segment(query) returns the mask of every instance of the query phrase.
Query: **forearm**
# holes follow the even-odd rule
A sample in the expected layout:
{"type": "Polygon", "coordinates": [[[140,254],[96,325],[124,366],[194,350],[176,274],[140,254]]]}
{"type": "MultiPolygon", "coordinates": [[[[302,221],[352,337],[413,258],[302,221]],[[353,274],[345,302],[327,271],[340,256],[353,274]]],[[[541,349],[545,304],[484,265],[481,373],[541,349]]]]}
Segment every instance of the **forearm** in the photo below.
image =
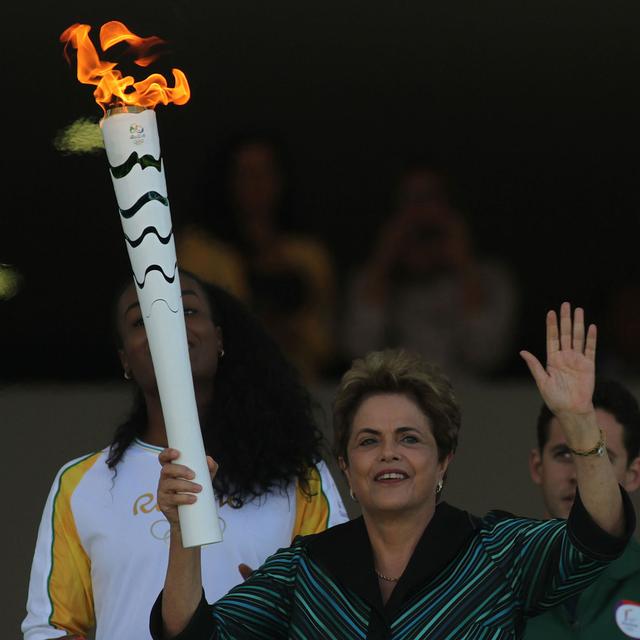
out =
{"type": "MultiPolygon", "coordinates": [[[[611,463],[606,453],[601,456],[595,454],[587,456],[574,455],[577,482],[584,507],[598,526],[611,535],[621,537],[625,530],[624,513],[620,489],[611,463]]],[[[579,451],[590,451],[600,440],[600,430],[596,421],[595,412],[583,415],[565,416],[560,419],[570,448],[579,451]]]]}
{"type": "Polygon", "coordinates": [[[201,551],[199,547],[183,549],[179,527],[172,526],[171,530],[168,566],[162,598],[162,611],[163,627],[165,636],[170,638],[181,632],[188,624],[197,608],[202,596],[201,555],[201,551]]]}

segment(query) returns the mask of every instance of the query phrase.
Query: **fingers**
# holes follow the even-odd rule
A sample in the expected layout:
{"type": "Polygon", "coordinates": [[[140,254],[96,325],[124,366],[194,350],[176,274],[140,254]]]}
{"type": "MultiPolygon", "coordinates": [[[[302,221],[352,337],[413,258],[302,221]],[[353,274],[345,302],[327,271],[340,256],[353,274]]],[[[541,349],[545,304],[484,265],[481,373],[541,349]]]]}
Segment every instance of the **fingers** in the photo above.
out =
{"type": "Polygon", "coordinates": [[[549,311],[547,315],[547,358],[559,350],[573,350],[588,355],[590,359],[595,360],[596,338],[596,325],[589,325],[585,343],[585,333],[584,310],[576,306],[572,322],[570,302],[563,302],[560,311],[559,332],[557,318],[555,311],[549,311]]]}
{"type": "Polygon", "coordinates": [[[528,367],[530,372],[539,388],[544,384],[545,378],[547,378],[547,374],[545,369],[536,357],[528,351],[521,351],[520,355],[524,360],[528,367]]]}
{"type": "MultiPolygon", "coordinates": [[[[159,461],[162,466],[157,491],[157,503],[160,510],[171,524],[179,525],[178,506],[194,504],[197,500],[197,496],[203,489],[202,485],[194,481],[195,473],[189,467],[175,462],[180,456],[180,452],[168,447],[159,454],[159,461]]],[[[213,459],[207,456],[207,464],[212,480],[216,473],[218,466],[213,459]]]]}
{"type": "Polygon", "coordinates": [[[176,493],[183,493],[187,492],[194,493],[198,493],[202,491],[202,487],[199,483],[191,482],[187,480],[167,478],[160,482],[159,489],[160,491],[167,494],[176,493]]]}
{"type": "Polygon", "coordinates": [[[555,311],[548,311],[546,318],[546,326],[547,348],[547,360],[556,352],[560,349],[557,320],[555,311]]]}
{"type": "Polygon", "coordinates": [[[158,462],[162,465],[172,461],[176,459],[180,456],[180,452],[178,450],[170,448],[164,448],[158,457],[158,462]]]}
{"type": "Polygon", "coordinates": [[[197,500],[197,496],[190,493],[163,493],[159,492],[158,497],[158,509],[166,515],[171,514],[170,520],[174,520],[176,519],[174,511],[178,506],[194,504],[197,500]]]}
{"type": "Polygon", "coordinates": [[[180,478],[190,480],[195,479],[195,473],[188,467],[184,465],[169,462],[164,464],[163,465],[161,471],[161,478],[180,478]]]}
{"type": "Polygon", "coordinates": [[[162,509],[163,505],[169,508],[182,504],[190,504],[196,501],[196,496],[188,494],[200,493],[203,487],[198,483],[185,479],[184,472],[185,466],[168,464],[163,467],[158,486],[158,502],[162,509]]]}
{"type": "MultiPolygon", "coordinates": [[[[179,457],[180,453],[177,449],[165,448],[159,455],[159,461],[163,468],[162,472],[171,477],[191,479],[195,478],[194,472],[187,466],[171,462],[179,457]]],[[[214,478],[218,470],[219,466],[210,456],[206,456],[207,466],[212,479],[214,478]]]]}
{"type": "Polygon", "coordinates": [[[567,301],[561,304],[560,315],[560,346],[562,350],[567,350],[572,348],[572,331],[571,310],[571,306],[567,301]]]}
{"type": "MultiPolygon", "coordinates": [[[[186,466],[166,461],[162,466],[158,488],[158,503],[161,510],[166,513],[179,505],[186,504],[191,504],[196,501],[196,497],[190,494],[202,492],[202,485],[192,481],[195,477],[194,472],[186,466]]],[[[178,453],[174,450],[164,450],[161,455],[165,454],[163,459],[168,460],[178,457],[172,453],[178,453]]]]}
{"type": "Polygon", "coordinates": [[[177,506],[188,505],[195,503],[198,497],[195,495],[203,490],[201,485],[184,478],[185,470],[191,472],[185,466],[168,463],[163,466],[158,487],[157,497],[158,507],[165,515],[170,522],[178,522],[177,506]]]}
{"type": "Polygon", "coordinates": [[[597,338],[597,329],[595,324],[591,324],[588,329],[585,348],[584,352],[586,357],[592,361],[595,361],[596,348],[597,338]]]}
{"type": "Polygon", "coordinates": [[[573,350],[578,351],[581,353],[584,351],[584,312],[582,308],[578,307],[574,310],[573,333],[572,346],[573,350]]]}

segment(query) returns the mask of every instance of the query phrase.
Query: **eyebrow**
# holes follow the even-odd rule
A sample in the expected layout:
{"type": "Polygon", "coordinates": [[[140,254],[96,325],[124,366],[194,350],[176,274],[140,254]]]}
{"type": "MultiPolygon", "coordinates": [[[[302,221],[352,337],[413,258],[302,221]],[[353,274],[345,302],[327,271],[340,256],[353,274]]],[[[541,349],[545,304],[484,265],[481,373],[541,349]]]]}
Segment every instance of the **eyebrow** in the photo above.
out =
{"type": "MultiPolygon", "coordinates": [[[[382,432],[381,431],[370,427],[364,427],[358,431],[355,435],[356,437],[364,433],[378,435],[382,432]]],[[[410,431],[414,431],[420,433],[419,429],[415,427],[405,426],[395,428],[394,433],[405,433],[410,431]]]]}
{"type": "Polygon", "coordinates": [[[135,301],[126,308],[123,315],[126,316],[128,312],[136,307],[140,307],[140,305],[138,301],[135,301]]]}
{"type": "MultiPolygon", "coordinates": [[[[197,291],[190,289],[185,289],[180,293],[183,298],[187,295],[193,295],[199,297],[197,291]]],[[[140,307],[139,301],[136,301],[130,304],[125,310],[123,315],[126,316],[129,311],[137,307],[140,307]]]]}

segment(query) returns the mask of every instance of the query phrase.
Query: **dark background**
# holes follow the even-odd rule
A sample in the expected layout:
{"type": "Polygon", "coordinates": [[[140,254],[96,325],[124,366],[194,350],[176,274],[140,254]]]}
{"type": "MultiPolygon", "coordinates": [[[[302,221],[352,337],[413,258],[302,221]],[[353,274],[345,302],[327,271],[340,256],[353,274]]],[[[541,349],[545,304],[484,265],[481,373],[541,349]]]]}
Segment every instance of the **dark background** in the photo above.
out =
{"type": "MultiPolygon", "coordinates": [[[[63,58],[58,35],[73,22],[91,23],[95,37],[102,22],[118,18],[140,36],[159,35],[170,42],[169,53],[152,69],[167,73],[172,65],[183,69],[191,82],[192,99],[185,107],[159,107],[158,118],[174,221],[177,226],[189,219],[192,189],[201,174],[207,152],[226,134],[251,125],[281,133],[293,157],[297,224],[326,241],[342,276],[362,259],[380,221],[388,211],[394,178],[403,159],[420,153],[437,159],[453,176],[458,203],[469,216],[479,248],[510,264],[519,282],[521,309],[517,345],[540,351],[544,312],[566,298],[586,306],[590,318],[605,325],[608,296],[619,284],[637,280],[640,16],[637,2],[426,2],[298,2],[292,0],[205,2],[163,1],[152,3],[110,3],[107,9],[74,2],[24,3],[5,9],[3,58],[4,107],[0,262],[14,265],[24,275],[21,292],[0,305],[0,379],[102,379],[120,375],[110,337],[110,310],[116,286],[127,274],[128,262],[104,156],[61,156],[51,144],[56,132],[79,117],[99,117],[89,86],[79,84],[63,58]]],[[[515,356],[502,373],[509,376],[526,373],[515,356]]],[[[608,349],[604,331],[601,354],[608,349]]]]}
{"type": "MultiPolygon", "coordinates": [[[[175,225],[190,219],[193,188],[202,173],[207,152],[229,133],[249,126],[278,131],[288,145],[294,165],[296,223],[324,240],[333,252],[341,278],[365,256],[368,243],[389,209],[394,179],[403,160],[416,154],[431,156],[444,164],[454,179],[458,203],[470,218],[479,248],[510,265],[518,280],[522,306],[513,357],[501,373],[505,377],[527,374],[515,353],[521,345],[541,354],[544,312],[566,298],[586,306],[590,318],[601,324],[600,354],[610,349],[606,321],[608,296],[626,281],[640,283],[638,169],[640,94],[640,11],[637,0],[604,2],[565,0],[518,2],[405,0],[400,2],[265,0],[110,2],[16,2],[0,10],[3,105],[1,155],[0,263],[14,264],[24,278],[17,296],[0,304],[0,381],[16,382],[0,394],[0,417],[9,477],[25,481],[8,493],[5,574],[12,577],[1,626],[13,635],[24,612],[28,575],[41,507],[56,469],[66,460],[105,444],[130,403],[125,385],[73,385],[84,380],[100,382],[121,375],[111,340],[110,311],[116,288],[128,272],[128,260],[104,156],[61,156],[51,144],[58,130],[80,117],[100,117],[88,86],[80,85],[63,58],[58,35],[74,21],[94,25],[94,37],[103,21],[120,19],[141,36],[160,35],[170,42],[170,52],[153,67],[166,74],[172,65],[185,70],[193,95],[187,106],[158,108],[158,120],[175,225]]],[[[526,457],[534,436],[531,422],[540,401],[528,378],[520,384],[460,391],[465,414],[464,441],[446,499],[478,513],[495,506],[534,516],[541,503],[526,474],[526,457]],[[482,475],[482,491],[473,490],[482,475]]]]}

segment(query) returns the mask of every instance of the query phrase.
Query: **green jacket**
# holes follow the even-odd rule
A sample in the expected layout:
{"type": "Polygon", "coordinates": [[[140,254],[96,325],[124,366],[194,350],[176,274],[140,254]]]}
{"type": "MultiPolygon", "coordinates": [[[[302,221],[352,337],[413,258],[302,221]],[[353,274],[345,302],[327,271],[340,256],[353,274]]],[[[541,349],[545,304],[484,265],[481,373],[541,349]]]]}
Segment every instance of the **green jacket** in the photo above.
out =
{"type": "Polygon", "coordinates": [[[580,595],[574,615],[562,604],[548,612],[528,620],[523,640],[628,640],[628,638],[640,638],[640,544],[633,538],[623,555],[610,565],[597,581],[580,595]],[[619,619],[625,618],[627,634],[623,632],[616,621],[616,611],[623,600],[631,604],[631,612],[624,617],[624,611],[619,611],[619,619]]]}

